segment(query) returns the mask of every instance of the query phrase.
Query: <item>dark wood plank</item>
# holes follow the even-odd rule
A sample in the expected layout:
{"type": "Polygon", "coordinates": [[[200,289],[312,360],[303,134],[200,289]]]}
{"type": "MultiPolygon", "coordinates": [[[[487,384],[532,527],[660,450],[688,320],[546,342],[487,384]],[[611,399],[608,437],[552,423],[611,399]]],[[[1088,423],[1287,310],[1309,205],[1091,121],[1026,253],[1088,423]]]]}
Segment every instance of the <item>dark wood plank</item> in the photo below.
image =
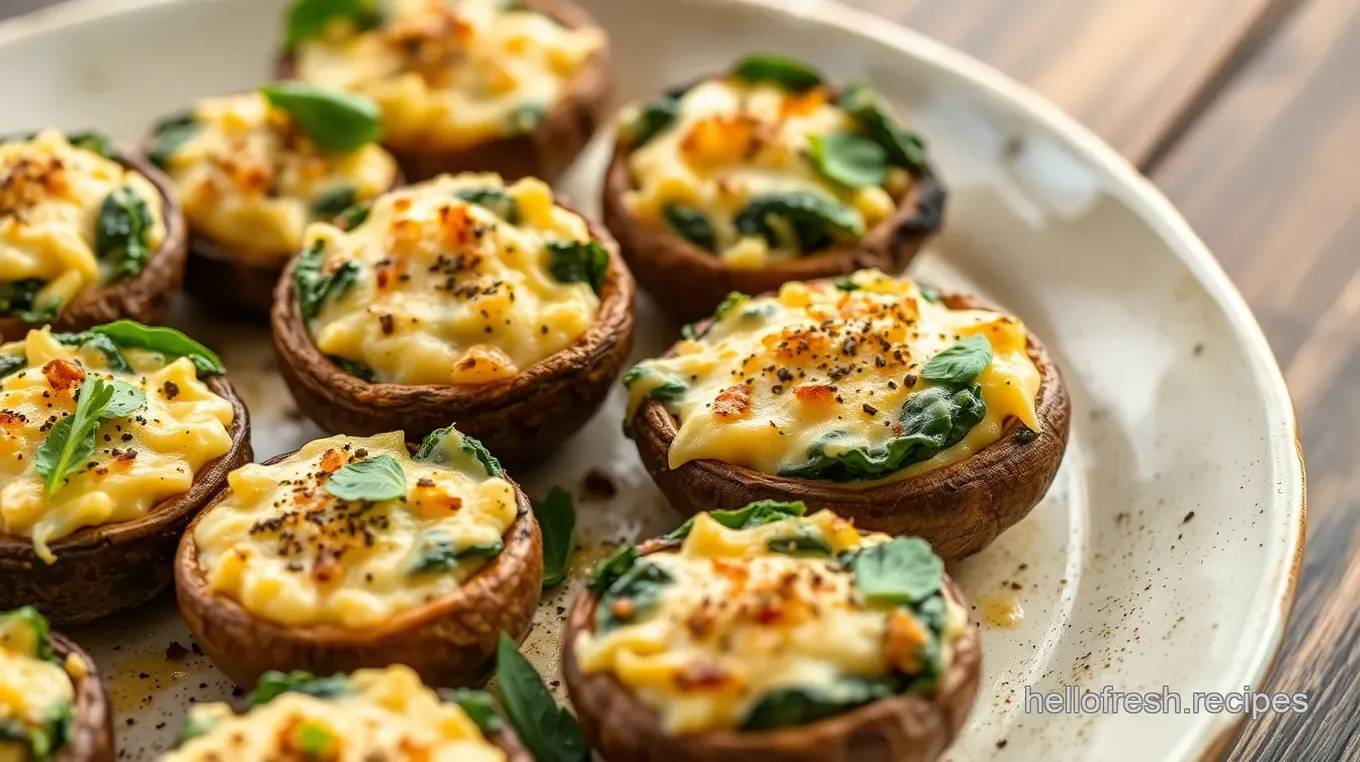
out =
{"type": "Polygon", "coordinates": [[[1350,0],[1308,0],[1152,174],[1213,249],[1254,308],[1285,370],[1299,416],[1309,474],[1309,537],[1298,601],[1269,690],[1311,693],[1313,708],[1308,714],[1269,715],[1249,725],[1232,754],[1233,759],[1360,760],[1360,596],[1360,426],[1360,172],[1360,91],[1354,86],[1360,69],[1360,6],[1350,0]]]}

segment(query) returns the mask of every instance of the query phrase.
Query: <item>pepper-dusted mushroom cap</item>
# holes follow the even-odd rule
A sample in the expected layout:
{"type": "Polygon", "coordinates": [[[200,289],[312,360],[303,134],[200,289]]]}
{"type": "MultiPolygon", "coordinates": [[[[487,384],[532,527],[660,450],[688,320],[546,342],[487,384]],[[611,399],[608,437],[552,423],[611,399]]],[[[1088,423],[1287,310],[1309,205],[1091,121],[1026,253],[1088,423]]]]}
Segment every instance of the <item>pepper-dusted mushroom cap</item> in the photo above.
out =
{"type": "Polygon", "coordinates": [[[672,504],[685,515],[714,507],[732,508],[758,499],[797,500],[844,515],[866,529],[923,537],[946,559],[977,552],[1027,514],[1048,489],[1060,463],[1068,435],[1070,406],[1059,372],[1042,345],[1018,320],[966,296],[938,295],[906,279],[867,270],[843,279],[784,284],[779,293],[753,298],[736,295],[662,358],[642,362],[623,377],[633,397],[628,416],[644,463],[672,504]]]}
{"type": "Polygon", "coordinates": [[[0,753],[18,759],[53,760],[57,762],[113,762],[115,755],[110,703],[92,659],[73,642],[49,630],[48,621],[35,609],[27,606],[0,614],[0,716],[5,717],[5,733],[0,742],[0,753]]]}
{"type": "Polygon", "coordinates": [[[224,489],[185,533],[176,561],[176,587],[180,611],[196,639],[216,665],[239,685],[251,685],[269,670],[304,670],[319,675],[402,662],[435,686],[469,685],[483,677],[501,631],[521,639],[528,631],[539,599],[543,568],[541,540],[528,500],[481,444],[451,428],[434,431],[417,447],[407,445],[401,431],[366,438],[339,436],[314,441],[295,452],[232,472],[224,489]]]}
{"type": "Polygon", "coordinates": [[[145,602],[171,584],[173,552],[186,525],[225,481],[227,472],[251,459],[248,412],[226,377],[220,360],[210,350],[174,329],[117,321],[77,333],[54,333],[47,329],[30,331],[23,341],[0,345],[0,471],[4,483],[0,500],[0,608],[34,604],[57,622],[83,622],[145,602]]]}
{"type": "Polygon", "coordinates": [[[600,565],[570,611],[564,651],[564,678],[587,735],[607,760],[754,759],[790,760],[934,760],[949,745],[972,706],[979,680],[978,633],[968,622],[966,603],[944,574],[942,562],[922,540],[863,533],[828,511],[804,516],[804,504],[761,501],[734,511],[701,513],[674,532],[637,548],[627,547],[600,565]]]}
{"type": "Polygon", "coordinates": [[[507,185],[496,175],[467,174],[437,178],[379,197],[363,222],[348,232],[320,223],[310,230],[307,251],[291,263],[277,289],[272,319],[274,342],[285,379],[304,413],[328,430],[366,434],[400,427],[415,437],[452,421],[506,460],[522,462],[547,453],[587,421],[603,401],[632,344],[633,283],[610,237],[560,200],[540,180],[526,179],[507,185]]]}
{"type": "Polygon", "coordinates": [[[28,136],[15,136],[0,140],[0,241],[7,254],[0,258],[0,340],[12,341],[23,337],[27,330],[49,324],[58,331],[76,331],[124,317],[154,324],[163,318],[184,277],[186,230],[178,203],[164,175],[142,159],[117,151],[102,132],[64,133],[48,130],[28,136]]]}
{"type": "Polygon", "coordinates": [[[641,285],[673,319],[694,320],[709,315],[729,292],[759,293],[775,289],[783,282],[845,275],[867,266],[900,271],[941,223],[945,193],[928,162],[923,142],[899,123],[876,94],[863,83],[837,88],[800,61],[758,54],[737,62],[729,72],[676,88],[624,110],[603,193],[604,218],[641,285]]]}
{"type": "Polygon", "coordinates": [[[496,172],[510,179],[534,176],[553,180],[573,162],[603,119],[614,87],[607,37],[589,15],[568,0],[531,0],[509,3],[498,0],[461,0],[457,3],[399,0],[377,15],[357,4],[336,5],[329,19],[298,11],[298,2],[286,22],[288,49],[281,54],[277,69],[279,77],[361,94],[376,101],[383,114],[384,144],[394,153],[410,181],[419,181],[450,172],[496,172]]]}

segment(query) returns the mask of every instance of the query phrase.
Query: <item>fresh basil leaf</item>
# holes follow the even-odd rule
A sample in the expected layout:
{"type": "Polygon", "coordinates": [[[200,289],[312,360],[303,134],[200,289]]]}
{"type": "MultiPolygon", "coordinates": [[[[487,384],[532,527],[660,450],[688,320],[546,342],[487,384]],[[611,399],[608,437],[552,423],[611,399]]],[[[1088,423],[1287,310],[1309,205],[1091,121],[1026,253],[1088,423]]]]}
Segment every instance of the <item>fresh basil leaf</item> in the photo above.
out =
{"type": "Polygon", "coordinates": [[[833,549],[825,535],[816,526],[798,526],[793,533],[773,538],[768,541],[766,545],[767,549],[775,553],[796,556],[829,557],[834,553],[833,549]]]}
{"type": "Polygon", "coordinates": [[[357,194],[355,187],[351,185],[339,185],[323,192],[312,202],[312,211],[315,218],[322,219],[330,219],[345,212],[356,204],[357,194]]]}
{"type": "Polygon", "coordinates": [[[827,178],[849,188],[876,187],[882,185],[888,169],[886,154],[882,148],[872,141],[849,132],[832,131],[828,133],[811,136],[809,140],[809,155],[817,169],[827,178]]]}
{"type": "Polygon", "coordinates": [[[371,212],[372,201],[360,202],[341,212],[334,221],[336,225],[347,231],[353,230],[366,221],[371,212]]]}
{"type": "Polygon", "coordinates": [[[602,634],[622,625],[646,618],[657,606],[665,589],[676,581],[662,566],[641,559],[611,584],[600,597],[595,610],[595,627],[597,633],[602,634]]]}
{"type": "Polygon", "coordinates": [[[457,197],[469,203],[482,206],[512,225],[517,225],[520,221],[520,211],[516,199],[501,189],[495,188],[471,188],[461,190],[456,193],[457,197]]]}
{"type": "Polygon", "coordinates": [[[272,105],[288,113],[301,130],[322,150],[346,154],[380,139],[382,133],[381,112],[372,100],[354,94],[323,89],[297,82],[284,82],[262,87],[260,91],[272,105]]]}
{"type": "Polygon", "coordinates": [[[46,618],[33,606],[23,606],[0,615],[0,634],[4,635],[10,650],[34,657],[43,661],[55,661],[56,657],[51,647],[50,634],[50,625],[46,618]]]}
{"type": "Polygon", "coordinates": [[[836,277],[833,282],[836,288],[841,291],[852,292],[863,288],[854,281],[850,275],[836,277]]]}
{"type": "Polygon", "coordinates": [[[285,27],[285,48],[291,50],[302,42],[321,37],[333,21],[342,19],[352,22],[358,30],[370,29],[382,24],[382,17],[374,0],[294,0],[287,15],[285,27]]]}
{"type": "Polygon", "coordinates": [[[326,491],[343,500],[368,501],[373,502],[398,499],[406,496],[408,490],[404,470],[400,463],[389,454],[384,453],[346,464],[327,479],[325,486],[326,491]]]}
{"type": "Polygon", "coordinates": [[[46,493],[49,498],[55,495],[71,472],[85,464],[95,449],[95,434],[100,424],[107,420],[126,416],[145,405],[145,396],[142,391],[121,381],[107,381],[93,373],[87,373],[77,393],[75,411],[54,424],[36,453],[35,468],[44,478],[46,493]]]}
{"type": "Polygon", "coordinates": [[[516,107],[507,118],[505,134],[509,136],[524,135],[534,132],[546,120],[547,110],[543,104],[535,103],[528,103],[516,107]]]}
{"type": "Polygon", "coordinates": [[[715,254],[718,248],[717,233],[708,215],[699,209],[682,204],[672,203],[663,206],[662,213],[669,226],[681,237],[700,249],[715,254]]]}
{"type": "Polygon", "coordinates": [[[37,304],[39,293],[46,285],[44,281],[32,278],[0,283],[0,313],[9,314],[27,323],[45,323],[56,317],[62,305],[59,301],[52,301],[40,307],[37,304]]]}
{"type": "Polygon", "coordinates": [[[300,255],[294,269],[294,283],[298,292],[299,308],[304,320],[315,318],[328,298],[341,298],[357,281],[360,270],[359,262],[351,260],[346,261],[332,273],[323,272],[323,261],[324,241],[317,241],[300,255]]]}
{"type": "Polygon", "coordinates": [[[931,358],[921,369],[920,377],[927,380],[951,384],[961,384],[970,383],[991,364],[994,354],[989,340],[984,335],[973,335],[953,345],[931,358]]]}
{"type": "Polygon", "coordinates": [[[738,728],[743,731],[756,731],[805,725],[846,712],[869,703],[896,695],[901,681],[895,677],[872,679],[848,676],[843,676],[828,685],[818,686],[779,688],[766,693],[749,711],[738,728]]]}
{"type": "Polygon", "coordinates": [[[903,605],[917,604],[942,590],[944,563],[932,550],[928,542],[919,538],[898,537],[886,542],[860,548],[849,561],[857,591],[869,603],[903,605]]]}
{"type": "Polygon", "coordinates": [[[187,143],[192,140],[199,134],[200,128],[193,111],[186,111],[165,118],[158,122],[155,128],[155,140],[147,152],[147,159],[161,169],[168,169],[174,155],[187,143]]]}
{"type": "Polygon", "coordinates": [[[719,304],[715,310],[714,317],[714,322],[720,322],[735,309],[751,298],[745,294],[735,291],[729,293],[719,304]]]}
{"type": "Polygon", "coordinates": [[[554,278],[563,283],[586,282],[598,294],[606,279],[610,263],[609,255],[601,245],[594,241],[585,242],[573,241],[547,241],[549,269],[554,278]]]}
{"type": "Polygon", "coordinates": [[[209,733],[219,723],[218,719],[190,711],[187,715],[176,739],[176,747],[181,746],[191,740],[209,733]]]}
{"type": "Polygon", "coordinates": [[[500,539],[490,542],[459,546],[445,533],[440,531],[431,531],[423,538],[416,561],[412,565],[408,573],[415,575],[445,573],[454,570],[461,560],[475,558],[484,559],[497,557],[505,547],[500,539]]]}
{"type": "Polygon", "coordinates": [[[640,557],[640,552],[635,545],[624,545],[607,558],[597,563],[591,574],[587,587],[597,598],[602,596],[621,577],[631,570],[640,557]]]}
{"type": "Polygon", "coordinates": [[[108,194],[102,203],[97,217],[94,244],[96,256],[107,264],[110,270],[109,281],[115,282],[136,276],[141,272],[150,256],[149,237],[155,220],[148,205],[130,186],[121,186],[108,194]]]}
{"type": "Polygon", "coordinates": [[[497,667],[501,698],[507,717],[516,730],[521,741],[537,762],[588,762],[591,751],[580,727],[570,713],[558,705],[535,669],[519,651],[514,641],[503,632],[497,646],[497,667]]]}
{"type": "Polygon", "coordinates": [[[877,93],[862,82],[846,87],[839,98],[839,105],[855,120],[871,139],[883,149],[890,165],[904,168],[914,174],[920,174],[926,167],[926,146],[919,136],[901,126],[888,110],[877,93]]]}
{"type": "Polygon", "coordinates": [[[459,455],[473,459],[490,477],[499,477],[504,474],[504,470],[499,462],[479,440],[457,431],[451,426],[432,431],[425,438],[413,457],[416,461],[451,467],[455,466],[454,454],[448,450],[448,440],[451,433],[459,437],[459,455]]]}
{"type": "Polygon", "coordinates": [[[26,368],[28,364],[26,355],[22,354],[14,355],[0,355],[0,380],[26,368]]]}
{"type": "Polygon", "coordinates": [[[679,117],[681,110],[680,96],[663,95],[641,107],[634,117],[620,128],[620,135],[626,145],[635,150],[644,145],[668,127],[679,117]]]}
{"type": "Polygon", "coordinates": [[[115,157],[111,139],[107,134],[97,130],[82,130],[67,133],[66,137],[69,143],[76,147],[96,154],[107,159],[114,159],[115,157]]]}
{"type": "Polygon", "coordinates": [[[503,728],[502,720],[498,709],[491,695],[485,691],[462,688],[447,691],[446,700],[458,705],[478,727],[484,736],[490,736],[500,732],[503,728]]]}
{"type": "Polygon", "coordinates": [[[824,248],[836,239],[859,239],[865,232],[863,217],[855,210],[829,197],[807,192],[794,192],[768,195],[754,198],[735,218],[735,225],[740,233],[747,236],[761,235],[773,249],[784,248],[788,234],[792,233],[792,246],[801,253],[807,253],[824,248]],[[781,226],[789,230],[781,232],[781,226]]]}
{"type": "Polygon", "coordinates": [[[247,708],[254,708],[266,704],[284,693],[298,693],[319,698],[331,698],[344,696],[352,693],[353,687],[347,675],[337,674],[327,677],[318,677],[303,671],[286,672],[270,671],[260,677],[254,689],[246,698],[247,708]]]}
{"type": "Polygon", "coordinates": [[[368,383],[376,383],[376,374],[370,367],[360,362],[351,360],[337,356],[327,355],[328,359],[346,373],[368,383]]]}
{"type": "Polygon", "coordinates": [[[542,587],[549,588],[560,584],[565,580],[576,541],[576,514],[571,493],[561,487],[553,486],[543,501],[532,501],[533,511],[541,529],[543,550],[544,570],[542,587]]]}
{"type": "Polygon", "coordinates": [[[220,358],[209,348],[176,329],[164,326],[150,326],[131,320],[122,319],[94,327],[88,332],[108,338],[120,348],[138,348],[157,352],[168,357],[189,357],[194,363],[198,376],[217,375],[225,373],[225,368],[220,358]]]}
{"type": "Polygon", "coordinates": [[[732,75],[750,84],[768,82],[776,84],[792,92],[805,92],[821,85],[824,81],[822,75],[810,66],[798,60],[775,54],[755,54],[738,61],[731,71],[732,75]]]}
{"type": "MultiPolygon", "coordinates": [[[[761,500],[750,503],[740,509],[712,511],[707,514],[715,521],[726,528],[742,530],[753,528],[780,521],[803,516],[807,508],[803,501],[787,501],[761,500]]],[[[694,518],[685,521],[680,527],[662,537],[668,540],[681,540],[687,537],[692,530],[694,518]]]]}

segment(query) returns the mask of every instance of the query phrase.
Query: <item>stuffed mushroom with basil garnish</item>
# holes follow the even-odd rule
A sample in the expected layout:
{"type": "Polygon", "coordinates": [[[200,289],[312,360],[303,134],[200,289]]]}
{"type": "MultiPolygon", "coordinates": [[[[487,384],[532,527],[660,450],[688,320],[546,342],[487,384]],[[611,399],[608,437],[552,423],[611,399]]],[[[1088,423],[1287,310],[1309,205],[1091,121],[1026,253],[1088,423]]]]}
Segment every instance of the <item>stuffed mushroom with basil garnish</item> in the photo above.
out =
{"type": "Polygon", "coordinates": [[[608,762],[698,760],[729,762],[757,759],[778,762],[878,760],[885,762],[926,762],[937,759],[954,738],[972,706],[978,688],[980,656],[977,627],[969,625],[966,601],[944,572],[943,563],[923,540],[865,533],[826,510],[806,516],[804,504],[759,501],[733,511],[701,512],[674,532],[636,547],[628,546],[598,565],[586,590],[579,594],[568,615],[563,658],[564,680],[588,738],[608,762]]]}
{"type": "Polygon", "coordinates": [[[185,226],[166,178],[150,164],[114,150],[106,136],[96,132],[70,133],[47,130],[30,135],[0,139],[0,340],[16,341],[30,329],[49,324],[59,331],[81,330],[123,317],[151,323],[160,322],[182,282],[185,262],[185,226]]]}
{"type": "Polygon", "coordinates": [[[157,757],[160,762],[217,762],[221,760],[307,760],[313,762],[338,762],[342,760],[439,760],[463,762],[534,762],[489,695],[481,691],[461,690],[442,695],[421,682],[420,677],[408,667],[398,665],[319,677],[303,672],[267,672],[246,698],[245,710],[238,714],[226,702],[193,706],[184,722],[176,748],[157,757]]]}
{"type": "Polygon", "coordinates": [[[161,119],[144,145],[149,159],[166,172],[177,192],[189,229],[188,291],[201,301],[253,317],[267,317],[274,287],[286,261],[301,249],[306,225],[316,220],[331,220],[402,183],[395,159],[376,143],[382,133],[377,107],[366,98],[293,83],[278,83],[253,92],[201,100],[185,112],[161,119]]]}
{"type": "Polygon", "coordinates": [[[483,677],[501,631],[520,639],[528,632],[539,600],[544,568],[540,533],[527,498],[480,443],[450,427],[433,432],[416,448],[399,431],[368,437],[337,436],[313,441],[296,452],[231,472],[227,487],[213,500],[184,535],[175,563],[177,597],[182,615],[198,643],[219,669],[239,685],[250,685],[270,670],[304,670],[321,675],[402,662],[434,686],[468,685],[483,677]]]}
{"type": "Polygon", "coordinates": [[[776,294],[752,297],[732,293],[709,320],[694,327],[661,358],[641,362],[623,377],[631,398],[625,425],[635,436],[642,461],[674,507],[685,513],[740,506],[757,499],[802,500],[816,509],[828,508],[869,530],[923,537],[946,560],[976,553],[1025,516],[1042,498],[1055,477],[1069,434],[1070,404],[1060,373],[1042,344],[1014,317],[964,295],[938,293],[902,278],[867,269],[838,279],[785,283],[776,294]]]}
{"type": "Polygon", "coordinates": [[[308,229],[304,252],[290,263],[277,288],[272,316],[273,336],[283,375],[303,412],[328,431],[365,434],[400,428],[415,438],[452,421],[508,461],[522,462],[550,451],[584,424],[601,404],[629,354],[633,324],[633,283],[609,235],[554,197],[545,182],[528,178],[508,185],[497,175],[463,174],[417,183],[377,198],[365,219],[349,230],[318,222],[308,229]]]}
{"type": "Polygon", "coordinates": [[[175,545],[188,523],[225,481],[226,472],[250,460],[248,412],[225,376],[221,361],[207,348],[178,331],[123,320],[71,334],[32,329],[23,340],[0,345],[0,581],[0,608],[34,604],[55,622],[81,622],[141,604],[170,585],[175,545]]]}
{"type": "Polygon", "coordinates": [[[0,759],[33,762],[114,762],[115,747],[109,699],[91,657],[67,638],[50,631],[48,621],[35,609],[27,606],[0,614],[0,759]]]}
{"type": "Polygon", "coordinates": [[[312,0],[295,0],[286,20],[286,49],[279,61],[278,76],[370,97],[382,112],[385,145],[396,157],[408,180],[424,180],[446,172],[496,172],[511,180],[531,176],[554,180],[586,145],[605,113],[614,85],[606,36],[586,13],[569,0],[398,0],[388,3],[367,1],[323,3],[312,0]]]}
{"type": "Polygon", "coordinates": [[[674,319],[693,320],[709,315],[729,292],[762,293],[788,281],[845,275],[867,266],[898,272],[941,225],[945,193],[929,165],[923,142],[899,123],[876,93],[863,83],[837,89],[804,63],[776,56],[756,55],[737,62],[729,72],[668,91],[649,102],[635,104],[621,112],[618,136],[603,193],[604,219],[643,289],[674,319]]]}

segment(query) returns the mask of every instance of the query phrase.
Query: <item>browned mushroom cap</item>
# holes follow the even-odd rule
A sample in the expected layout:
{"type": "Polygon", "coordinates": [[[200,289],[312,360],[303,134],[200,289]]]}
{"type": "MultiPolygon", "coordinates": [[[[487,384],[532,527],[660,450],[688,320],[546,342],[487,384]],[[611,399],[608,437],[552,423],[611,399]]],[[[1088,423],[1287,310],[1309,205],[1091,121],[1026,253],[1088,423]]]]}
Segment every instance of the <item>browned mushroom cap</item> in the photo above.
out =
{"type": "MultiPolygon", "coordinates": [[[[600,291],[600,308],[593,325],[569,347],[534,364],[506,381],[472,385],[413,385],[369,383],[343,371],[317,349],[300,313],[292,272],[297,258],[290,262],[277,286],[271,317],[273,342],[283,376],[302,412],[327,431],[363,435],[400,430],[415,439],[452,422],[462,432],[483,442],[501,461],[522,463],[548,454],[584,424],[601,405],[625,363],[632,344],[634,317],[634,281],[619,256],[616,242],[601,228],[586,217],[591,237],[605,248],[610,257],[609,271],[600,291]]],[[[561,199],[555,200],[559,206],[575,211],[561,199]]]]}
{"type": "MultiPolygon", "coordinates": [[[[418,182],[446,173],[475,172],[496,172],[509,182],[526,177],[537,177],[551,182],[562,174],[586,145],[607,115],[614,87],[610,49],[606,41],[573,78],[533,132],[460,148],[444,149],[427,146],[402,146],[385,143],[385,147],[395,156],[409,181],[418,182]]],[[[599,26],[587,12],[569,0],[523,0],[525,5],[553,19],[566,28],[575,29],[599,26]]],[[[282,80],[295,76],[295,62],[291,53],[282,53],[276,65],[276,74],[282,80]]]]}
{"type": "MultiPolygon", "coordinates": [[[[504,549],[453,593],[399,613],[380,626],[349,628],[331,624],[285,626],[251,613],[237,601],[209,590],[201,567],[193,534],[198,518],[183,535],[175,561],[176,594],[181,615],[197,641],[218,668],[238,685],[251,686],[264,672],[302,670],[319,676],[402,663],[414,669],[426,684],[441,687],[474,685],[486,677],[501,631],[520,641],[529,631],[540,598],[543,570],[541,535],[527,496],[507,477],[514,488],[518,509],[516,518],[503,537],[504,549]]],[[[199,516],[205,515],[231,493],[225,487],[199,516]]],[[[265,462],[272,465],[294,453],[287,453],[265,462]]]]}
{"type": "Polygon", "coordinates": [[[929,167],[915,177],[912,187],[902,198],[895,212],[854,244],[782,261],[771,261],[762,269],[730,269],[719,256],[701,249],[669,230],[639,219],[624,198],[635,186],[628,164],[631,149],[618,142],[606,173],[602,201],[604,223],[619,241],[625,259],[641,286],[672,319],[688,322],[708,317],[730,292],[757,294],[775,290],[784,282],[819,279],[849,274],[864,268],[877,268],[887,272],[899,272],[918,252],[926,240],[941,228],[946,192],[929,167]]]}
{"type": "Polygon", "coordinates": [[[54,623],[80,623],[147,602],[170,585],[176,545],[188,524],[225,483],[227,473],[252,459],[248,411],[228,380],[219,376],[206,379],[207,388],[232,404],[231,450],[201,467],[189,491],[156,504],[140,519],[84,528],[50,544],[57,560],[50,566],[37,557],[30,538],[0,534],[0,610],[32,604],[54,623]]]}
{"type": "Polygon", "coordinates": [[[75,700],[69,737],[53,758],[55,762],[112,762],[116,758],[111,705],[93,659],[75,643],[54,631],[49,637],[53,652],[63,660],[72,653],[83,661],[87,669],[84,676],[74,679],[75,700]]]}
{"type": "MultiPolygon", "coordinates": [[[[633,420],[636,442],[642,461],[673,507],[687,516],[701,511],[735,509],[761,499],[805,502],[811,510],[826,509],[851,520],[861,529],[923,538],[946,561],[967,556],[988,546],[1001,532],[1022,520],[1046,493],[1056,475],[1068,439],[1071,409],[1062,376],[1043,344],[1029,332],[1028,353],[1042,375],[1035,408],[1042,430],[1036,434],[1016,421],[1008,421],[999,439],[966,459],[917,476],[861,488],[843,484],[780,477],[714,460],[693,460],[671,470],[667,455],[677,432],[676,421],[659,402],[648,400],[637,411],[633,420]]],[[[941,298],[952,309],[991,308],[973,296],[952,294],[941,298]]]]}
{"type": "MultiPolygon", "coordinates": [[[[151,254],[141,272],[129,279],[91,289],[79,295],[63,306],[58,316],[50,324],[54,332],[75,332],[122,318],[132,319],[150,325],[158,324],[163,320],[172,299],[179,292],[184,277],[187,231],[180,204],[167,177],[143,158],[115,149],[114,160],[124,167],[139,172],[155,187],[162,199],[166,235],[159,249],[151,254]]],[[[13,341],[21,338],[31,329],[42,327],[42,323],[28,323],[12,316],[0,316],[0,341],[13,341]]]]}
{"type": "MultiPolygon", "coordinates": [[[[936,689],[930,694],[907,693],[886,699],[808,725],[755,732],[724,731],[674,736],[665,733],[656,715],[611,673],[583,674],[578,663],[574,645],[580,633],[593,631],[596,599],[588,590],[581,590],[568,613],[563,649],[563,676],[574,707],[591,745],[609,762],[690,762],[752,762],[932,762],[950,745],[970,711],[978,690],[981,658],[977,626],[971,624],[955,644],[953,657],[936,689]]],[[[967,612],[968,604],[952,581],[945,577],[945,593],[967,612]]]]}

